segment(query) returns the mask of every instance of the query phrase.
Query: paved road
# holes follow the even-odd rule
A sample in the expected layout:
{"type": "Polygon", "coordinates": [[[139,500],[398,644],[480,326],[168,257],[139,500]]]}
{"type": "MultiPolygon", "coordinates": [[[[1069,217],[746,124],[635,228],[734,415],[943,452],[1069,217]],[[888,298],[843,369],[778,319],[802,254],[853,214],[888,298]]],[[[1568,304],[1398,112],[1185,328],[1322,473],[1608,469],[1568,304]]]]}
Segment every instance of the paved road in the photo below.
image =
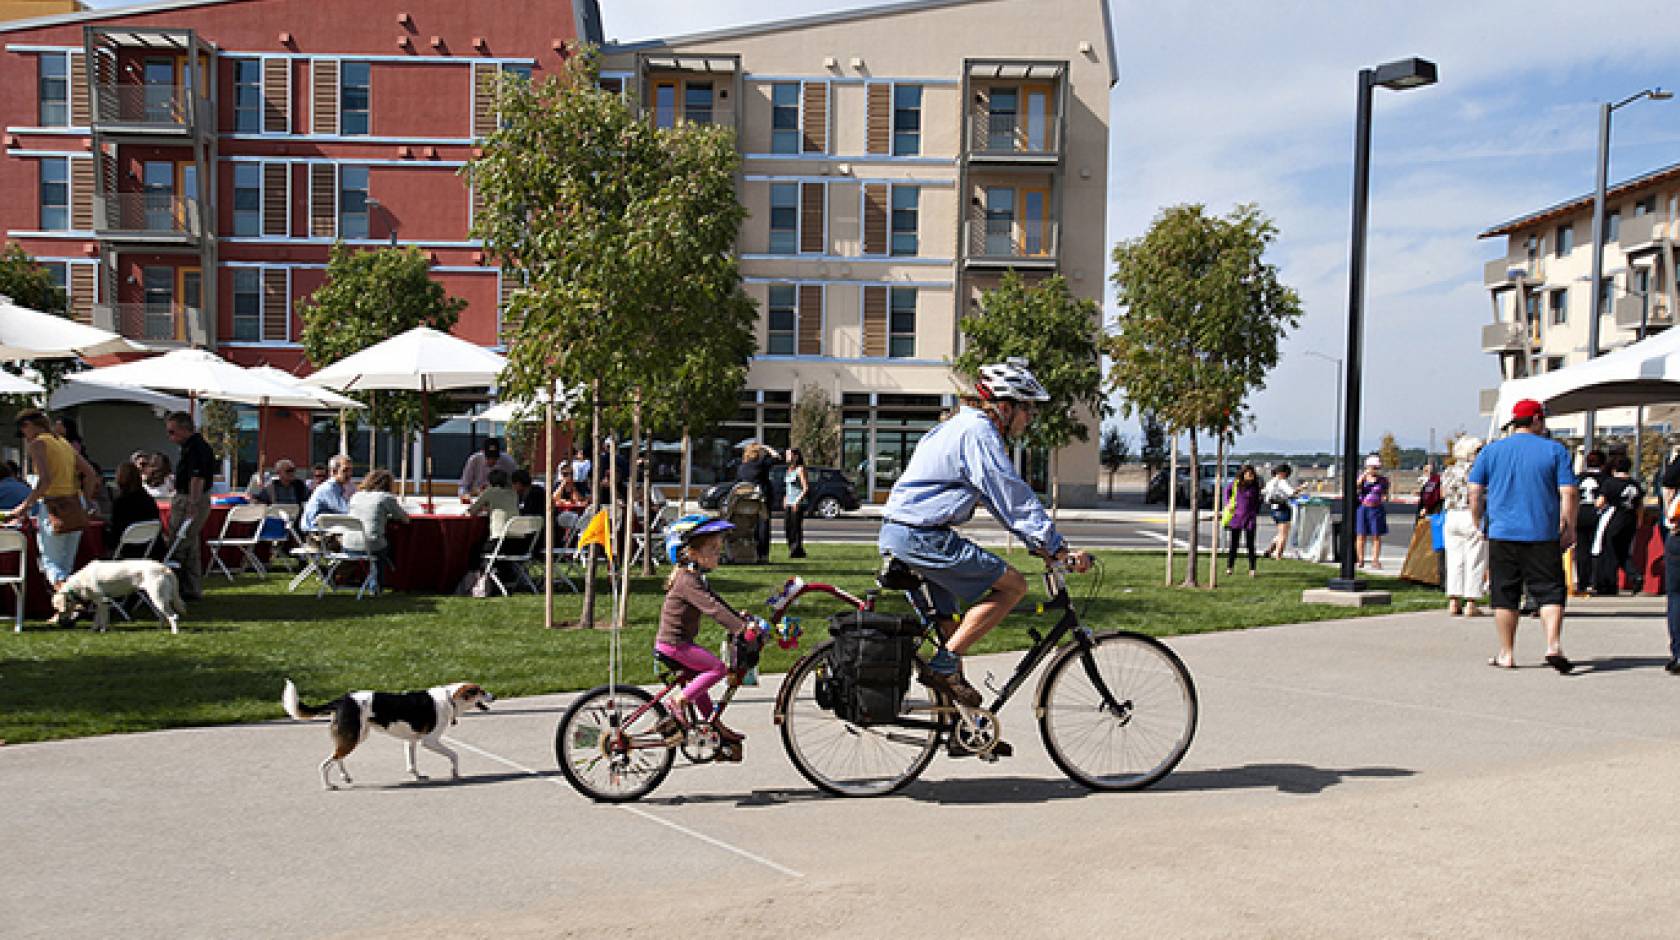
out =
{"type": "MultiPolygon", "coordinates": [[[[1537,627],[1524,626],[1517,671],[1488,669],[1492,622],[1418,613],[1174,639],[1196,676],[1203,708],[1199,737],[1183,767],[1155,791],[1097,796],[1065,781],[1048,762],[1020,704],[1002,716],[1018,756],[992,766],[942,759],[904,795],[867,802],[821,798],[791,768],[768,724],[769,684],[746,697],[740,723],[751,737],[744,765],[680,769],[648,802],[624,809],[587,804],[554,773],[551,744],[563,695],[503,702],[453,729],[466,780],[406,783],[399,744],[376,736],[350,759],[360,787],[327,794],[316,776],[328,739],[323,726],[275,723],[0,748],[0,839],[10,859],[0,885],[0,932],[10,937],[510,937],[1001,936],[1673,936],[1680,732],[1673,704],[1680,685],[1661,670],[1665,631],[1657,598],[1577,604],[1566,638],[1582,674],[1562,678],[1540,665],[1537,627]]],[[[1007,669],[1007,657],[971,662],[971,672],[1007,669]]]]}

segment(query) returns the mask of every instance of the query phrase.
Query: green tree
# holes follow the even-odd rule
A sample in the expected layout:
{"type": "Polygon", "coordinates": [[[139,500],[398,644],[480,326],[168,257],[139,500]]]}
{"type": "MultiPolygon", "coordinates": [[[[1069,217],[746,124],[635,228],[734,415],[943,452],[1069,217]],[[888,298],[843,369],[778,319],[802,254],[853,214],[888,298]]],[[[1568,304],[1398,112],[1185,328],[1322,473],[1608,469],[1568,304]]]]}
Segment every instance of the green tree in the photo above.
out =
{"type": "Polygon", "coordinates": [[[805,384],[800,390],[791,414],[790,441],[792,446],[800,450],[807,464],[813,466],[837,466],[840,456],[840,411],[824,389],[814,384],[805,384]]]}
{"type": "MultiPolygon", "coordinates": [[[[467,301],[449,296],[431,276],[428,255],[417,247],[360,250],[338,243],[332,247],[324,284],[297,306],[303,323],[302,344],[310,361],[320,368],[414,328],[424,326],[446,332],[453,328],[467,301]]],[[[370,406],[367,418],[375,427],[404,439],[421,428],[422,406],[419,392],[380,392],[353,392],[349,395],[370,406]]],[[[435,415],[452,409],[447,399],[433,392],[430,407],[435,415]]]]}
{"type": "MultiPolygon", "coordinates": [[[[525,397],[554,386],[592,388],[607,426],[704,426],[733,411],[753,347],[758,310],[742,289],[732,249],[745,213],[733,188],[739,157],[729,128],[684,124],[664,130],[638,117],[624,97],[598,88],[598,55],[586,46],[552,80],[530,83],[508,79],[500,88],[501,125],[485,143],[484,154],[466,169],[483,204],[472,229],[508,275],[524,284],[509,300],[504,333],[510,363],[501,383],[509,397],[525,397]]],[[[586,569],[583,623],[594,620],[593,564],[586,569]]]]}
{"type": "MultiPolygon", "coordinates": [[[[68,318],[69,314],[68,299],[64,290],[55,284],[49,272],[21,247],[15,243],[8,243],[0,251],[0,293],[23,307],[68,318]]],[[[50,395],[76,367],[75,360],[39,360],[28,362],[8,362],[3,366],[12,374],[21,374],[26,365],[41,377],[41,383],[50,395]]]]}
{"type": "Polygon", "coordinates": [[[1113,478],[1130,456],[1130,443],[1117,426],[1109,425],[1104,427],[1100,448],[1100,460],[1108,475],[1108,496],[1113,497],[1113,478]]]}
{"type": "Polygon", "coordinates": [[[963,352],[951,361],[952,369],[972,382],[983,365],[1021,356],[1052,397],[1038,408],[1024,443],[1051,451],[1052,505],[1059,504],[1059,473],[1057,451],[1075,441],[1089,441],[1091,418],[1102,419],[1110,410],[1103,396],[1100,357],[1102,337],[1099,305],[1095,301],[1076,297],[1060,274],[1030,284],[1014,272],[1007,272],[998,288],[982,293],[979,312],[958,321],[965,341],[963,352]]]}
{"type": "Polygon", "coordinates": [[[1382,436],[1379,447],[1378,453],[1384,467],[1392,471],[1400,469],[1402,462],[1402,453],[1394,435],[1390,432],[1385,432],[1382,436]]]}
{"type": "Polygon", "coordinates": [[[240,491],[238,411],[235,405],[226,401],[206,400],[201,407],[200,432],[217,456],[228,460],[229,474],[228,485],[236,491],[240,491]]]}
{"type": "MultiPolygon", "coordinates": [[[[1265,251],[1277,238],[1277,227],[1254,205],[1241,205],[1224,217],[1210,216],[1199,203],[1164,209],[1143,237],[1120,242],[1113,251],[1115,298],[1121,309],[1107,351],[1112,361],[1110,385],[1125,392],[1124,410],[1157,414],[1173,432],[1208,432],[1224,443],[1247,421],[1249,394],[1263,387],[1267,373],[1278,363],[1280,340],[1298,323],[1301,313],[1299,295],[1280,281],[1276,267],[1264,260],[1265,251]]],[[[1199,509],[1193,501],[1187,587],[1197,584],[1199,509]]],[[[1199,490],[1199,460],[1196,434],[1191,433],[1191,493],[1199,490]]]]}
{"type": "Polygon", "coordinates": [[[1168,461],[1167,429],[1153,412],[1144,411],[1140,416],[1142,438],[1141,459],[1150,475],[1160,470],[1168,461]]]}

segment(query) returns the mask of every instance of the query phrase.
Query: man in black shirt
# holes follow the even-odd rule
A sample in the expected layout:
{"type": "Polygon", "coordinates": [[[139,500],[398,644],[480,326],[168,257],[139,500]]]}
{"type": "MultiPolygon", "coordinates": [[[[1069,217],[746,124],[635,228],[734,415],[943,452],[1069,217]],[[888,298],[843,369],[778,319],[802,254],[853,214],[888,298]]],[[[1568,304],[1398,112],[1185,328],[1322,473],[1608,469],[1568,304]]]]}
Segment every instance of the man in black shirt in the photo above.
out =
{"type": "MultiPolygon", "coordinates": [[[[1618,592],[1620,576],[1629,565],[1633,543],[1644,498],[1644,488],[1630,476],[1631,460],[1627,455],[1619,453],[1609,458],[1609,474],[1600,478],[1597,496],[1598,524],[1592,544],[1594,560],[1594,592],[1600,596],[1613,596],[1618,592]]],[[[1629,587],[1637,593],[1636,570],[1629,574],[1629,587]]]]}
{"type": "Polygon", "coordinates": [[[546,496],[542,486],[534,484],[530,472],[520,467],[511,474],[512,489],[519,500],[519,514],[542,517],[547,510],[546,496]]]}
{"type": "Polygon", "coordinates": [[[1604,450],[1593,449],[1585,456],[1585,468],[1579,477],[1580,498],[1577,510],[1577,532],[1580,538],[1574,549],[1574,596],[1588,596],[1595,581],[1595,573],[1593,544],[1598,524],[1597,498],[1604,479],[1609,475],[1605,468],[1607,460],[1604,450]]]}
{"type": "Polygon", "coordinates": [[[1680,498],[1680,459],[1672,458],[1661,478],[1663,520],[1670,528],[1665,544],[1665,591],[1667,595],[1667,625],[1670,643],[1670,659],[1665,668],[1671,674],[1680,675],[1680,527],[1671,508],[1680,498]]]}
{"type": "Polygon", "coordinates": [[[180,446],[180,457],[175,469],[176,493],[172,500],[170,520],[174,535],[181,543],[175,557],[180,562],[179,577],[181,597],[187,600],[195,600],[202,596],[202,565],[200,557],[200,536],[210,511],[210,489],[215,477],[217,458],[211,447],[195,429],[191,415],[186,412],[174,412],[166,420],[166,430],[170,440],[180,446]]]}

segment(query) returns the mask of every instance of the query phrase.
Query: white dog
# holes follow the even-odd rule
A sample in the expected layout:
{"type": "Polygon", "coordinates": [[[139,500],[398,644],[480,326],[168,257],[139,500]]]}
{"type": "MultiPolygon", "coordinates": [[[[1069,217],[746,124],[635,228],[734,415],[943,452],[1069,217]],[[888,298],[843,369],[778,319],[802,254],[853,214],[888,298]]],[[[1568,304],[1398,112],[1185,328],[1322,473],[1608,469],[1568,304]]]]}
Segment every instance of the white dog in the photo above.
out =
{"type": "Polygon", "coordinates": [[[354,785],[343,761],[368,734],[373,726],[406,742],[407,771],[418,780],[428,779],[417,770],[417,744],[449,759],[453,778],[460,779],[458,754],[441,742],[442,735],[457,722],[461,711],[474,707],[487,712],[495,697],[476,683],[462,682],[432,687],[428,690],[399,693],[354,691],[315,708],[301,703],[294,683],[287,679],[281,700],[286,713],[297,721],[332,715],[333,753],[319,765],[324,788],[335,789],[329,778],[330,767],[336,764],[346,786],[354,785]]]}
{"type": "Polygon", "coordinates": [[[178,633],[179,620],[187,611],[180,597],[176,574],[162,563],[149,560],[93,561],[68,578],[53,597],[53,607],[61,625],[71,622],[90,607],[94,609],[97,629],[103,631],[109,628],[109,604],[139,592],[145,597],[162,624],[167,624],[172,633],[178,633]]]}

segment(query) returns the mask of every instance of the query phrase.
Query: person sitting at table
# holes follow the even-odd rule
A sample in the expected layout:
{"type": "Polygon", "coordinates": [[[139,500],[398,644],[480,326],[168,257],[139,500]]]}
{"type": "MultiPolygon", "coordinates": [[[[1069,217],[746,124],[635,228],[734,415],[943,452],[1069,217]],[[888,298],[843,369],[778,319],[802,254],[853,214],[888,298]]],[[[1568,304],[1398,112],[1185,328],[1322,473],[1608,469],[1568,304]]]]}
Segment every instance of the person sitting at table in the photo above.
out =
{"type": "Polygon", "coordinates": [[[306,532],[315,530],[317,517],[324,514],[344,514],[349,511],[350,493],[349,486],[353,468],[350,458],[345,455],[337,455],[329,460],[329,478],[312,492],[299,521],[299,528],[306,532]]]}
{"type": "Polygon", "coordinates": [[[468,515],[489,515],[492,539],[500,533],[508,520],[520,514],[520,498],[510,486],[510,474],[498,468],[488,472],[488,485],[467,510],[468,515]]]}
{"type": "Polygon", "coordinates": [[[120,544],[123,533],[135,523],[161,519],[156,499],[146,492],[143,486],[140,469],[131,461],[127,461],[117,467],[115,483],[117,494],[114,500],[109,524],[104,537],[113,555],[120,544]]]}
{"type": "Polygon", "coordinates": [[[365,551],[374,557],[377,568],[375,583],[376,590],[391,566],[386,531],[388,522],[408,523],[411,519],[397,496],[392,493],[393,475],[387,469],[375,468],[368,473],[349,501],[348,514],[355,517],[362,523],[363,533],[360,539],[353,534],[345,535],[343,547],[351,551],[365,551]]]}
{"type": "Polygon", "coordinates": [[[511,456],[503,453],[499,439],[491,437],[486,439],[481,452],[471,455],[466,463],[459,484],[459,494],[463,501],[476,496],[489,484],[489,473],[495,469],[500,469],[510,475],[518,468],[511,456]]]}
{"type": "Polygon", "coordinates": [[[512,488],[519,501],[519,515],[542,516],[545,510],[546,496],[543,487],[534,483],[529,472],[522,468],[515,471],[511,477],[512,488]]]}
{"type": "Polygon", "coordinates": [[[588,506],[590,501],[588,485],[575,479],[571,464],[562,464],[559,469],[559,485],[555,492],[553,503],[555,509],[561,512],[581,512],[588,506]]]}
{"type": "Polygon", "coordinates": [[[143,487],[147,493],[156,499],[171,499],[175,494],[175,484],[171,462],[167,456],[160,452],[151,452],[147,457],[143,472],[143,487]]]}
{"type": "Polygon", "coordinates": [[[17,478],[11,461],[0,462],[0,510],[10,510],[22,502],[28,496],[30,489],[28,484],[17,478]]]}
{"type": "Polygon", "coordinates": [[[318,463],[312,466],[310,477],[306,484],[307,489],[311,494],[317,488],[328,481],[330,475],[326,463],[318,463]]]}
{"type": "Polygon", "coordinates": [[[302,480],[297,478],[295,465],[290,459],[282,458],[274,464],[274,478],[250,493],[251,497],[256,501],[268,505],[284,504],[301,506],[308,502],[310,495],[302,480]]]}

